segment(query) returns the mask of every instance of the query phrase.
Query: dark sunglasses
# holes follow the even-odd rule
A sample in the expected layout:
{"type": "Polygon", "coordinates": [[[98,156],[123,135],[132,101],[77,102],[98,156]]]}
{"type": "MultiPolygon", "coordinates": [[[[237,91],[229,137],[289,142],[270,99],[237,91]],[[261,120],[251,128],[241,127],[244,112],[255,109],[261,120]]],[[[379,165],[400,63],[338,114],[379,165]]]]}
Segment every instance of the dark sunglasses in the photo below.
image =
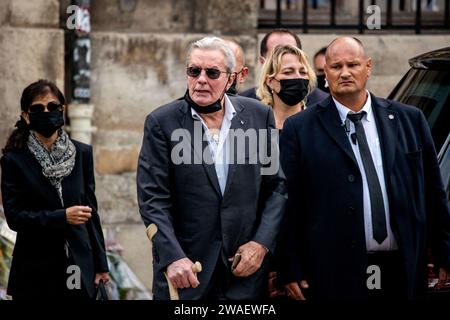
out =
{"type": "Polygon", "coordinates": [[[200,76],[202,70],[205,70],[205,72],[208,78],[214,80],[219,78],[222,72],[223,73],[229,73],[226,71],[221,71],[217,69],[213,68],[207,68],[205,69],[197,67],[187,67],[186,71],[187,75],[191,77],[196,78],[199,76],[200,76]]]}
{"type": "Polygon", "coordinates": [[[29,106],[29,109],[28,109],[30,113],[39,113],[44,112],[45,108],[46,109],[50,112],[59,111],[62,109],[62,104],[61,104],[58,102],[49,102],[46,106],[42,104],[33,104],[29,106]]]}

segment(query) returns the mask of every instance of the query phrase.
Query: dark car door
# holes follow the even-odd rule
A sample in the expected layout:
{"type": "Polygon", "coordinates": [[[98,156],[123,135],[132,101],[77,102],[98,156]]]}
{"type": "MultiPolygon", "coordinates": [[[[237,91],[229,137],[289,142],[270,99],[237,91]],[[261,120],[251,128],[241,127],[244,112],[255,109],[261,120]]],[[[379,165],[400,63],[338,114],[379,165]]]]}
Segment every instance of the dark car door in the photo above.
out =
{"type": "MultiPolygon", "coordinates": [[[[413,59],[409,61],[412,67],[405,75],[390,94],[388,98],[394,100],[420,108],[423,112],[427,119],[429,124],[435,145],[442,177],[448,200],[450,201],[450,57],[447,61],[441,58],[434,65],[432,60],[427,60],[413,59]]],[[[432,299],[450,299],[450,283],[440,290],[434,289],[438,276],[437,271],[430,266],[429,271],[429,290],[432,299]]]]}

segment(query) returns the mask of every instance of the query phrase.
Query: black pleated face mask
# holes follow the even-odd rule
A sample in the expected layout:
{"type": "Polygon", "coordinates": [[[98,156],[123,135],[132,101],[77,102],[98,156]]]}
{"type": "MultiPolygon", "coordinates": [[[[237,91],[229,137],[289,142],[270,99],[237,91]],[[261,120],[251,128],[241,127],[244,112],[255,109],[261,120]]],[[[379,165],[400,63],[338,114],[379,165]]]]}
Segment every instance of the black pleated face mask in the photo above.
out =
{"type": "Polygon", "coordinates": [[[64,125],[63,111],[54,111],[50,112],[29,112],[29,128],[37,132],[43,136],[48,138],[60,128],[64,125]]]}
{"type": "Polygon", "coordinates": [[[237,79],[235,79],[230,87],[226,92],[227,94],[232,95],[236,95],[238,93],[237,88],[237,79]]]}
{"type": "Polygon", "coordinates": [[[213,103],[209,105],[205,106],[201,106],[194,102],[190,96],[189,94],[189,90],[187,90],[184,97],[185,100],[191,108],[192,108],[198,113],[202,113],[207,114],[216,112],[221,110],[222,108],[221,103],[221,99],[220,99],[213,103]]]}
{"type": "Polygon", "coordinates": [[[222,108],[221,102],[226,92],[226,87],[228,83],[227,79],[227,83],[219,99],[213,103],[209,105],[205,106],[201,106],[194,102],[190,96],[189,93],[189,88],[186,92],[184,98],[188,105],[192,108],[198,113],[202,113],[207,114],[216,112],[221,110],[222,108]]]}
{"type": "Polygon", "coordinates": [[[301,78],[294,79],[286,79],[280,80],[274,79],[280,82],[281,87],[280,92],[276,93],[283,102],[287,105],[292,106],[296,105],[305,99],[305,98],[308,93],[308,88],[309,80],[301,78]]]}

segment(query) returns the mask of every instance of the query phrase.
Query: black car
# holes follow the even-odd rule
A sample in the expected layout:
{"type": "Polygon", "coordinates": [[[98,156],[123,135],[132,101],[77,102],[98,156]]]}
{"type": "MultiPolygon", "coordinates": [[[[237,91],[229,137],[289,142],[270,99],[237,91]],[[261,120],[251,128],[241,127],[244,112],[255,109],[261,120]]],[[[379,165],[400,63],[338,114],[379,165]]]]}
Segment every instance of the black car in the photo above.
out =
{"type": "MultiPolygon", "coordinates": [[[[441,173],[446,191],[447,197],[450,201],[450,47],[447,47],[420,55],[409,60],[410,69],[392,91],[388,98],[394,100],[420,108],[427,118],[435,144],[439,162],[441,173]]],[[[450,297],[450,283],[440,290],[435,290],[434,285],[437,280],[436,270],[430,267],[429,272],[429,288],[434,297],[450,297]]]]}

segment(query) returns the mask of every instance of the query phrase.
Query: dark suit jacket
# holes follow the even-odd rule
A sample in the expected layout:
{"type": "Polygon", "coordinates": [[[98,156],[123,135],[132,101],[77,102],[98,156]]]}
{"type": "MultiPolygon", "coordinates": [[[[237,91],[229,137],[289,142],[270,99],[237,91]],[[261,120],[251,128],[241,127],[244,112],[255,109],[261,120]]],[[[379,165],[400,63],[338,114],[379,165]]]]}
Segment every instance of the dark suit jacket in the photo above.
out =
{"type": "MultiPolygon", "coordinates": [[[[207,164],[203,161],[198,164],[175,164],[171,160],[171,155],[180,140],[171,141],[171,134],[178,129],[186,129],[186,134],[194,138],[194,123],[189,105],[181,99],[159,108],[147,116],[142,147],[140,154],[137,175],[138,198],[141,216],[146,226],[152,223],[157,225],[158,231],[153,240],[153,267],[154,273],[153,292],[156,299],[168,299],[169,295],[166,281],[163,274],[169,264],[186,256],[193,261],[201,261],[204,270],[198,274],[200,287],[179,290],[180,299],[199,299],[203,297],[217,263],[223,263],[229,271],[230,265],[226,258],[233,257],[239,246],[251,240],[262,244],[272,251],[284,211],[286,196],[284,177],[281,170],[274,175],[260,175],[261,164],[230,164],[226,186],[223,197],[220,190],[214,164],[207,164]]],[[[236,110],[236,114],[232,121],[231,129],[274,129],[274,120],[271,109],[255,100],[237,96],[229,98],[236,110]]],[[[261,289],[266,282],[267,266],[266,258],[261,268],[254,274],[246,278],[233,277],[230,272],[220,276],[228,282],[227,299],[255,299],[263,293],[261,289]]],[[[182,139],[195,157],[190,138],[184,137],[182,139]]],[[[204,141],[202,152],[208,145],[204,141]]],[[[244,158],[248,161],[248,152],[244,158]]],[[[261,140],[264,145],[268,141],[261,140]]],[[[194,121],[200,126],[200,121],[194,121]]]]}
{"type": "MultiPolygon", "coordinates": [[[[306,106],[309,107],[315,104],[320,102],[329,96],[327,93],[315,87],[307,97],[307,101],[306,106]]],[[[256,88],[254,87],[239,93],[240,97],[241,96],[247,97],[259,100],[259,99],[256,94],[256,88]]]]}
{"type": "MultiPolygon", "coordinates": [[[[323,299],[360,299],[366,297],[367,292],[366,281],[367,257],[364,228],[362,179],[354,154],[334,103],[330,97],[317,105],[287,119],[280,140],[282,166],[286,175],[289,199],[286,209],[286,223],[279,249],[280,277],[282,283],[303,279],[309,281],[309,297],[323,299]]],[[[408,298],[422,297],[426,289],[427,246],[431,247],[437,265],[450,267],[450,218],[447,201],[442,183],[433,142],[427,122],[421,111],[414,107],[372,96],[372,105],[377,123],[380,140],[392,228],[404,261],[408,298]]]]}
{"type": "Polygon", "coordinates": [[[103,235],[97,210],[97,201],[94,193],[95,187],[92,147],[73,140],[77,151],[75,165],[72,171],[62,182],[62,189],[65,208],[63,208],[56,190],[42,173],[41,167],[26,145],[21,150],[8,152],[1,159],[2,177],[1,186],[4,210],[8,225],[17,235],[8,285],[8,294],[24,298],[42,299],[63,297],[67,279],[72,273],[66,274],[67,262],[64,245],[67,239],[74,260],[81,270],[81,277],[88,294],[93,297],[95,292],[94,283],[95,272],[108,272],[103,235]],[[76,226],[67,224],[64,209],[75,205],[86,205],[92,208],[92,218],[85,224],[76,226]]]}

